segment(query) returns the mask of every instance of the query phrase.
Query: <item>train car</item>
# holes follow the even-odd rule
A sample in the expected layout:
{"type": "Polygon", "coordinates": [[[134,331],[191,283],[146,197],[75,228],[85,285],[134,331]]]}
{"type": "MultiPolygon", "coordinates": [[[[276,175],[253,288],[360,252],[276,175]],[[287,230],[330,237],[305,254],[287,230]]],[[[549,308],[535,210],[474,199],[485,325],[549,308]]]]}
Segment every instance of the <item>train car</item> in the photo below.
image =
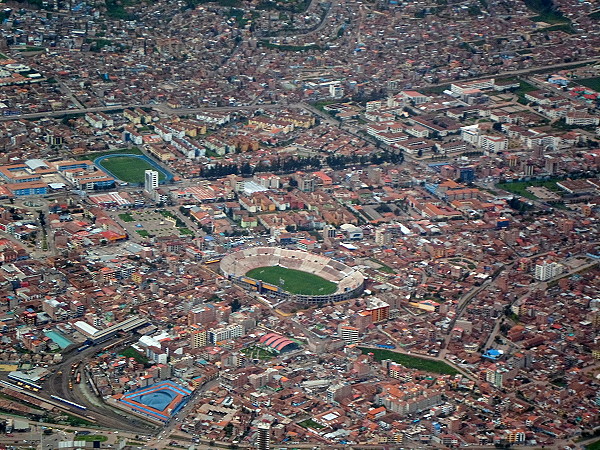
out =
{"type": "Polygon", "coordinates": [[[31,390],[41,390],[42,388],[41,386],[32,382],[9,374],[8,378],[14,381],[18,385],[22,387],[24,387],[31,390]]]}
{"type": "Polygon", "coordinates": [[[87,407],[84,406],[74,402],[72,402],[61,397],[55,395],[51,395],[52,399],[76,408],[83,410],[87,410],[87,407]]]}
{"type": "Polygon", "coordinates": [[[7,387],[18,392],[23,392],[24,390],[23,388],[18,386],[18,385],[2,380],[0,380],[0,385],[3,386],[7,387]]]}

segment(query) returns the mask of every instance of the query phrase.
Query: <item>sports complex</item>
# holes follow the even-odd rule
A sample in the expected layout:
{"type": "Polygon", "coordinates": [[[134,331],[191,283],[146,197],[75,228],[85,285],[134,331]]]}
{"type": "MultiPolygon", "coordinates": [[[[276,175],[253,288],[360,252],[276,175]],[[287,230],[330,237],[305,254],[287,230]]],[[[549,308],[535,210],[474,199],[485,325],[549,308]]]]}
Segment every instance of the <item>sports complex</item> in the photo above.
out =
{"type": "Polygon", "coordinates": [[[191,395],[192,391],[173,382],[169,381],[159,383],[134,390],[124,394],[117,394],[112,397],[113,403],[117,407],[160,423],[167,423],[187,402],[191,395]]]}
{"type": "Polygon", "coordinates": [[[156,170],[159,174],[159,183],[161,184],[172,179],[173,175],[157,163],[147,156],[143,154],[125,153],[114,153],[101,156],[94,160],[94,164],[109,175],[119,180],[134,184],[144,184],[144,174],[145,170],[156,170]]]}
{"type": "Polygon", "coordinates": [[[361,272],[331,258],[302,251],[270,247],[259,247],[242,250],[228,255],[221,260],[220,267],[221,272],[229,279],[245,288],[259,293],[306,304],[323,304],[352,298],[362,294],[364,287],[364,277],[361,272]]]}

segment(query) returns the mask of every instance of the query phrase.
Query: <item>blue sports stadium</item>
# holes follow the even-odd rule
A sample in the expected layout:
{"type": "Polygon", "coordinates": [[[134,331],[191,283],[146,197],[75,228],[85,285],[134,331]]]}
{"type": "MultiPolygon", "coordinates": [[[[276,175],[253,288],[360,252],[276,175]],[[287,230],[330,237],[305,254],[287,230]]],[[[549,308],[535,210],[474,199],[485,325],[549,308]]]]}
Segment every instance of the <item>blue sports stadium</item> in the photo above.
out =
{"type": "Polygon", "coordinates": [[[135,413],[146,416],[152,420],[164,423],[168,422],[188,401],[192,391],[173,382],[169,381],[165,381],[131,391],[125,394],[120,394],[113,396],[119,406],[124,409],[128,409],[135,413]]]}

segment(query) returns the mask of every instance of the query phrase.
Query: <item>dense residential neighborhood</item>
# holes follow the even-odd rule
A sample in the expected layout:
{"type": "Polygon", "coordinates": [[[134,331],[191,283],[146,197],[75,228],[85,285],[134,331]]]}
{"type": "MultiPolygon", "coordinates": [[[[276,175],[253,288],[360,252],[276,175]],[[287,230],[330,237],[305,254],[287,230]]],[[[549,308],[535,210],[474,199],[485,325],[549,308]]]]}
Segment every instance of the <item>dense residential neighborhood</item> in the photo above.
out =
{"type": "Polygon", "coordinates": [[[600,246],[600,78],[598,9],[594,2],[499,2],[299,1],[59,2],[5,2],[0,29],[0,412],[0,448],[451,448],[594,448],[600,428],[600,246]]]}

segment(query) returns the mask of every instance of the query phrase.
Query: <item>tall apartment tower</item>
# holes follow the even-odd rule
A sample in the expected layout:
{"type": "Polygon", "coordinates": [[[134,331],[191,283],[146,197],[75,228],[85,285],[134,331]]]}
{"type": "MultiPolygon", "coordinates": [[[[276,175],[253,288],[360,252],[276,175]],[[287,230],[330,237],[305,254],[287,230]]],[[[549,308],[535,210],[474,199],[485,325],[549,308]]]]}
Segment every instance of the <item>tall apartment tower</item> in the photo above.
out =
{"type": "Polygon", "coordinates": [[[145,170],[145,183],[144,187],[146,191],[150,193],[154,192],[154,190],[158,188],[159,182],[159,175],[158,171],[150,170],[145,170]]]}
{"type": "Polygon", "coordinates": [[[258,425],[257,450],[270,450],[270,434],[271,428],[270,424],[266,422],[263,422],[258,425]]]}
{"type": "Polygon", "coordinates": [[[336,238],[337,232],[336,228],[330,225],[326,225],[323,229],[322,231],[322,235],[324,239],[332,238],[336,238]]]}
{"type": "Polygon", "coordinates": [[[546,281],[559,275],[564,272],[564,267],[560,264],[556,262],[551,262],[543,261],[540,263],[536,264],[535,269],[534,275],[535,279],[542,281],[546,281]]]}
{"type": "Polygon", "coordinates": [[[385,228],[377,228],[375,231],[375,243],[378,245],[389,245],[391,242],[391,232],[389,229],[385,228]]]}

